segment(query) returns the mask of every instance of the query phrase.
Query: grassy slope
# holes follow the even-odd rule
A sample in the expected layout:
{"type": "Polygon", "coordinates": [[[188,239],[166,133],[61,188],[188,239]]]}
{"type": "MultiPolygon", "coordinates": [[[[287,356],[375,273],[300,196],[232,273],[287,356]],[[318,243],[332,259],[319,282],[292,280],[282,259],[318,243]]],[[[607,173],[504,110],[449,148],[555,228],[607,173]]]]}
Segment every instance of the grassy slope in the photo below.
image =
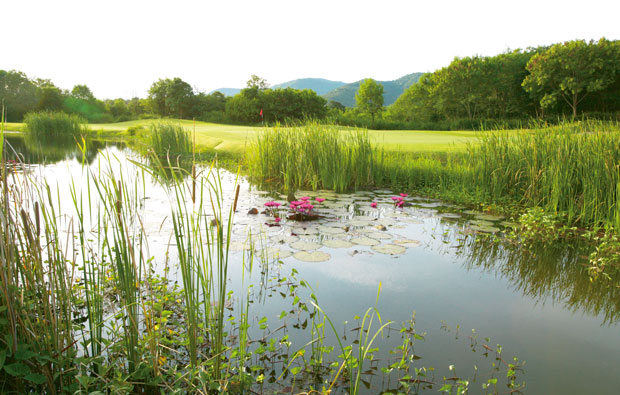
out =
{"type": "MultiPolygon", "coordinates": [[[[474,142],[478,132],[468,131],[397,131],[369,130],[370,138],[387,151],[404,152],[441,152],[463,150],[468,142],[474,142]]],[[[241,155],[249,144],[262,129],[261,127],[226,125],[201,122],[196,122],[196,142],[198,146],[224,151],[241,155]]],[[[158,120],[137,120],[124,122],[105,124],[89,124],[90,129],[97,131],[101,130],[108,133],[119,132],[124,132],[130,127],[145,126],[158,120]]],[[[173,122],[180,124],[189,130],[193,131],[193,122],[188,120],[173,120],[173,122]]],[[[21,130],[22,124],[14,123],[6,125],[8,130],[21,130]]]]}

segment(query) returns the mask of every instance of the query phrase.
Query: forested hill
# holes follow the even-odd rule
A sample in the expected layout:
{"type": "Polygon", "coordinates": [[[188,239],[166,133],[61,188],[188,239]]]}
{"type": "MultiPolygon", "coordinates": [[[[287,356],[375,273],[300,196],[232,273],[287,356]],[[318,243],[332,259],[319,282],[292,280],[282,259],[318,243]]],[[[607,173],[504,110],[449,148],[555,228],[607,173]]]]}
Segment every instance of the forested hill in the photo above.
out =
{"type": "Polygon", "coordinates": [[[302,79],[298,79],[278,84],[272,86],[272,89],[291,88],[300,90],[309,89],[315,91],[319,95],[323,95],[328,93],[346,84],[346,83],[339,81],[335,81],[319,78],[304,78],[302,79]]]}
{"type": "MultiPolygon", "coordinates": [[[[419,80],[423,73],[416,72],[404,76],[398,79],[390,81],[376,81],[384,86],[384,105],[387,106],[395,102],[398,97],[410,86],[419,80]]],[[[355,94],[363,80],[361,80],[356,82],[344,85],[322,96],[329,101],[335,101],[340,103],[347,107],[356,107],[355,94]]]]}

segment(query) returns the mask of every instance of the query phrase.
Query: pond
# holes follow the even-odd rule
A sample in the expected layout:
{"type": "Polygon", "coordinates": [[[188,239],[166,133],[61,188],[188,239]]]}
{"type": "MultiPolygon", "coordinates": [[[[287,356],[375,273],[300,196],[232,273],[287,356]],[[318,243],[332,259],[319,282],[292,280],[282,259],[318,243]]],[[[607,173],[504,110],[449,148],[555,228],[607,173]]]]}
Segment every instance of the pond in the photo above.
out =
{"type": "MultiPolygon", "coordinates": [[[[294,314],[281,319],[282,310],[291,310],[291,301],[279,295],[271,285],[296,270],[296,277],[310,285],[320,305],[341,334],[355,333],[356,315],[362,316],[369,307],[376,306],[383,320],[394,320],[396,329],[415,315],[415,330],[425,338],[415,343],[416,366],[435,367],[435,382],[444,377],[480,377],[470,387],[472,393],[480,393],[496,354],[484,348],[502,346],[502,358],[510,362],[515,355],[525,364],[518,380],[526,382],[523,393],[544,394],[617,393],[620,383],[617,372],[620,365],[620,297],[618,289],[589,280],[584,264],[589,251],[580,245],[525,246],[502,237],[511,224],[503,219],[419,196],[407,196],[403,207],[396,207],[392,198],[403,191],[380,190],[341,194],[325,191],[297,191],[296,197],[308,196],[319,220],[302,222],[287,219],[282,208],[282,220],[279,224],[263,213],[266,202],[277,201],[286,206],[286,196],[258,190],[242,178],[237,209],[233,222],[229,276],[230,289],[242,295],[250,281],[255,284],[250,317],[251,337],[258,338],[267,330],[257,328],[261,317],[267,317],[266,325],[274,330],[285,323],[291,340],[298,348],[309,340],[303,330],[293,330],[300,324],[294,314]],[[239,281],[247,270],[245,263],[252,251],[264,264],[243,284],[239,281]],[[249,214],[251,208],[258,208],[259,214],[249,214]]],[[[168,191],[147,176],[143,182],[142,203],[139,212],[148,236],[148,247],[156,268],[162,273],[165,265],[173,267],[176,259],[168,191]]],[[[28,172],[57,189],[59,202],[71,202],[70,185],[81,186],[84,178],[81,156],[70,150],[53,151],[46,164],[28,166],[28,172]]],[[[121,145],[92,144],[86,163],[95,171],[105,163],[121,164],[130,176],[138,171],[130,160],[141,161],[138,156],[121,145]]],[[[377,340],[377,361],[394,358],[387,352],[400,344],[402,338],[395,332],[377,340]]],[[[46,149],[38,151],[12,138],[11,145],[24,154],[30,163],[43,163],[46,149]]],[[[369,395],[389,387],[379,370],[364,378],[369,395]]],[[[227,204],[234,199],[235,174],[221,170],[221,178],[227,204]]],[[[174,269],[167,275],[180,281],[180,274],[174,269]]],[[[64,214],[70,217],[72,208],[68,205],[64,214]]]]}

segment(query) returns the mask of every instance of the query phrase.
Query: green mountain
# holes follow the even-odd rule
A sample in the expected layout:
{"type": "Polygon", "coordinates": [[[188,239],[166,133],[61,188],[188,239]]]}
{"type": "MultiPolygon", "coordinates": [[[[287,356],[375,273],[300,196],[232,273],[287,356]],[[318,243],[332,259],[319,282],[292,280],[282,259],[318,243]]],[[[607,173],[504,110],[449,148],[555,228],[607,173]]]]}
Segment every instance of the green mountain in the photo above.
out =
{"type": "Polygon", "coordinates": [[[346,83],[339,81],[335,81],[319,78],[304,78],[290,81],[275,85],[271,87],[272,89],[287,88],[291,88],[301,90],[305,89],[309,89],[315,91],[319,95],[323,95],[328,93],[346,84],[346,83]]]}
{"type": "MultiPolygon", "coordinates": [[[[376,81],[384,86],[384,105],[387,106],[395,102],[398,97],[410,86],[419,80],[419,78],[425,73],[412,73],[395,80],[389,81],[376,81]]],[[[325,98],[329,101],[335,101],[340,103],[347,107],[356,107],[355,94],[363,80],[361,80],[356,82],[344,85],[332,91],[322,95],[325,98]]]]}

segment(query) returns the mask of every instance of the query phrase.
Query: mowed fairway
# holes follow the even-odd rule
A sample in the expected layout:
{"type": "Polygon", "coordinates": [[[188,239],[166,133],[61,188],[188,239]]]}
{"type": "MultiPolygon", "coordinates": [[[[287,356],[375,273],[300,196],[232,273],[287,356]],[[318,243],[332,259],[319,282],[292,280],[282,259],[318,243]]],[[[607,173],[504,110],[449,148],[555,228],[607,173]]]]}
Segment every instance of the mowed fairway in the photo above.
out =
{"type": "MultiPolygon", "coordinates": [[[[460,151],[465,149],[468,143],[475,143],[481,132],[471,131],[430,131],[404,130],[369,130],[369,135],[372,141],[388,152],[439,152],[460,151]]],[[[259,132],[267,128],[260,127],[227,125],[201,122],[197,121],[195,125],[197,146],[237,154],[243,154],[259,132]]],[[[141,126],[148,128],[148,124],[161,120],[138,120],[117,123],[101,124],[89,124],[89,128],[94,131],[115,132],[125,132],[128,128],[141,126]]],[[[168,121],[181,125],[191,132],[194,127],[193,121],[185,120],[170,120],[168,121]]],[[[7,125],[9,130],[22,130],[23,124],[16,123],[7,125]]]]}

